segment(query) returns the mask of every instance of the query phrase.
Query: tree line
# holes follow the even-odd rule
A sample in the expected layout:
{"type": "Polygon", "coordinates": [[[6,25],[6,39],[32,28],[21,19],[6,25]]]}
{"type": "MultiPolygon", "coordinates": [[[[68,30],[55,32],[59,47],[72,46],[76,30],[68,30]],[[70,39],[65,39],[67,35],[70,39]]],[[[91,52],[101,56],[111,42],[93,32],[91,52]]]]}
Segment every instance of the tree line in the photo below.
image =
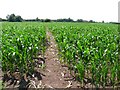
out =
{"type": "MultiPolygon", "coordinates": [[[[86,21],[88,20],[78,19],[75,21],[73,19],[69,18],[58,19],[54,20],[48,19],[39,19],[38,17],[34,19],[24,19],[19,15],[16,16],[15,14],[10,14],[12,15],[8,15],[7,14],[6,19],[4,19],[0,18],[0,21],[5,21],[12,22],[16,22],[29,21],[34,22],[32,21],[43,22],[89,22],[94,23],[96,22],[92,20],[86,21]]],[[[104,21],[101,22],[104,23],[104,21]]]]}

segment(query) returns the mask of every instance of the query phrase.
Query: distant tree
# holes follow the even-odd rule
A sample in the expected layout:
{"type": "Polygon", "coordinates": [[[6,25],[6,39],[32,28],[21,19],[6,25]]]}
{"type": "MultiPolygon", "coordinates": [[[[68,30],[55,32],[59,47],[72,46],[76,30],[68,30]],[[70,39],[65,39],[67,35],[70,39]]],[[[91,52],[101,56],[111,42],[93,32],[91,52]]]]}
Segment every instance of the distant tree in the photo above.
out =
{"type": "Polygon", "coordinates": [[[83,22],[85,20],[81,19],[78,19],[77,22],[83,22]]]}
{"type": "Polygon", "coordinates": [[[96,21],[91,20],[88,22],[94,23],[96,21]]]}
{"type": "Polygon", "coordinates": [[[69,18],[68,17],[68,22],[73,22],[73,19],[69,18]]]}
{"type": "Polygon", "coordinates": [[[44,19],[40,19],[41,23],[42,22],[46,21],[44,19]]]}
{"type": "Polygon", "coordinates": [[[40,21],[40,20],[37,16],[36,21],[40,21]]]}
{"type": "Polygon", "coordinates": [[[104,21],[101,22],[104,23],[104,21]]]}
{"type": "Polygon", "coordinates": [[[10,14],[12,15],[7,15],[6,17],[9,22],[21,22],[23,20],[21,16],[17,15],[19,16],[15,16],[15,14],[10,14]]]}
{"type": "Polygon", "coordinates": [[[73,19],[69,18],[68,19],[64,18],[65,19],[58,19],[53,21],[60,22],[74,22],[73,19]]]}
{"type": "Polygon", "coordinates": [[[57,19],[56,22],[63,22],[63,19],[57,19]]]}
{"type": "Polygon", "coordinates": [[[22,20],[21,16],[17,15],[19,16],[15,16],[15,21],[18,22],[22,22],[23,18],[22,20]]]}
{"type": "Polygon", "coordinates": [[[50,22],[52,20],[48,19],[43,20],[46,22],[50,22]]]}
{"type": "Polygon", "coordinates": [[[2,19],[2,21],[8,21],[6,19],[2,19]]]}
{"type": "Polygon", "coordinates": [[[15,20],[15,14],[10,14],[12,15],[7,15],[6,17],[9,22],[14,22],[15,20]]]}
{"type": "Polygon", "coordinates": [[[2,21],[2,18],[0,18],[0,21],[2,21]]]}

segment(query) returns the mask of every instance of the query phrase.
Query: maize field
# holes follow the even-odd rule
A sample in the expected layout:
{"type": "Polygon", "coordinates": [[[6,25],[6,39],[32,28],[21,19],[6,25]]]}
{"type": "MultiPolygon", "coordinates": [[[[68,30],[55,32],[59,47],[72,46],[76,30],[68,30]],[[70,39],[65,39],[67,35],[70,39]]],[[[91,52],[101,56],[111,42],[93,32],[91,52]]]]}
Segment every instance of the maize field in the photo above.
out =
{"type": "Polygon", "coordinates": [[[59,25],[55,24],[51,25],[50,29],[53,33],[59,48],[60,54],[60,56],[65,63],[66,61],[70,68],[72,67],[76,74],[78,79],[83,83],[84,82],[84,78],[90,79],[92,83],[94,83],[98,88],[101,84],[104,87],[108,85],[112,85],[113,86],[120,82],[120,61],[118,58],[118,46],[119,46],[118,42],[119,42],[118,28],[117,24],[116,26],[111,24],[92,24],[94,23],[89,24],[85,23],[77,24],[66,24],[68,23],[59,25]]]}
{"type": "Polygon", "coordinates": [[[37,57],[38,53],[44,54],[46,47],[45,45],[46,41],[46,27],[48,27],[50,32],[52,32],[58,46],[59,54],[59,59],[63,62],[67,64],[69,66],[70,70],[74,71],[75,75],[75,78],[79,81],[84,85],[84,79],[89,79],[96,87],[115,86],[119,84],[120,82],[120,61],[118,57],[119,55],[119,38],[118,27],[116,24],[90,23],[44,23],[34,22],[36,23],[31,22],[27,23],[28,22],[23,22],[21,23],[3,23],[2,26],[2,48],[1,46],[2,54],[2,69],[4,73],[8,71],[13,72],[17,69],[18,69],[21,74],[27,73],[32,71],[35,67],[33,64],[34,62],[33,57],[37,57]]]}

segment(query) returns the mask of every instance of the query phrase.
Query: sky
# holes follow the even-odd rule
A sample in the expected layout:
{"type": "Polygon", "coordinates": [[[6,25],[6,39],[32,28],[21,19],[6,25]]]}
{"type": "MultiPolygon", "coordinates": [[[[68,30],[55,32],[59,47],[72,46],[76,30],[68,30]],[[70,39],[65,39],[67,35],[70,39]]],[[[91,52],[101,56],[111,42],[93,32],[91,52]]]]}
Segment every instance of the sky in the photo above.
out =
{"type": "Polygon", "coordinates": [[[14,13],[15,15],[19,15],[23,17],[21,18],[28,19],[34,19],[38,17],[40,19],[45,19],[47,18],[52,19],[65,18],[69,18],[69,17],[75,20],[79,19],[90,20],[99,21],[112,22],[118,22],[118,4],[119,0],[0,0],[0,18],[4,18],[5,19],[8,14],[10,14],[14,13]]]}

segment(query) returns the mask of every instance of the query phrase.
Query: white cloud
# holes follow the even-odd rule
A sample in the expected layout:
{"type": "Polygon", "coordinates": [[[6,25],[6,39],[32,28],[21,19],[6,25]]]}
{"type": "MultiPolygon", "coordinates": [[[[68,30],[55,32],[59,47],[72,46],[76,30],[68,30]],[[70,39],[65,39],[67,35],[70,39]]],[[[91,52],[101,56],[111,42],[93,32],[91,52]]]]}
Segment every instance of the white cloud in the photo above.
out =
{"type": "Polygon", "coordinates": [[[120,0],[0,0],[0,17],[5,18],[6,18],[6,15],[9,14],[15,13],[16,15],[20,15],[24,18],[37,18],[35,17],[44,18],[48,18],[52,19],[61,18],[70,18],[68,17],[75,19],[75,20],[79,18],[79,19],[83,19],[90,20],[90,19],[98,21],[103,21],[101,20],[110,21],[118,21],[118,1],[120,0]]]}

